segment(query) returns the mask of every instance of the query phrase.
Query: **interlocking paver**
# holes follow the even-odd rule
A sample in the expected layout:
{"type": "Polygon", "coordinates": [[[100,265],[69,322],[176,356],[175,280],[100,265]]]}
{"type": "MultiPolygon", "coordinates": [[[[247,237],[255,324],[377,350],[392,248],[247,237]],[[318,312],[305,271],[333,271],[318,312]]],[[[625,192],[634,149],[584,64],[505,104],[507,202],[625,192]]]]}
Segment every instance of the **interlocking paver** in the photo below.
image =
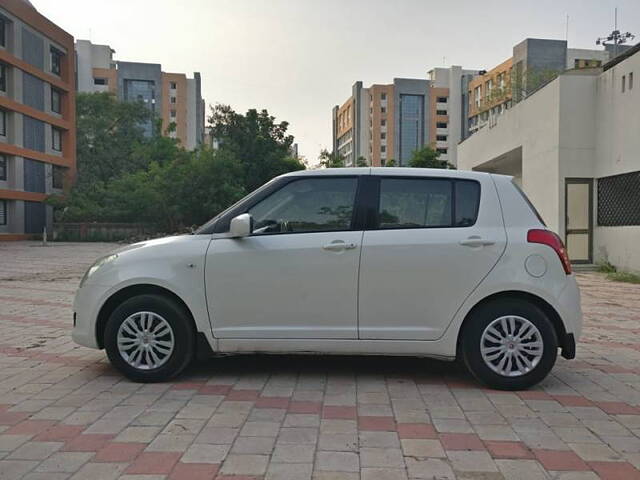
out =
{"type": "Polygon", "coordinates": [[[548,379],[527,392],[497,392],[480,386],[455,365],[412,358],[326,357],[231,357],[197,364],[173,382],[143,385],[127,381],[109,365],[103,352],[79,348],[69,337],[72,295],[87,265],[117,246],[108,244],[56,244],[45,248],[34,242],[0,244],[3,261],[0,267],[0,425],[0,471],[3,477],[30,480],[123,478],[128,480],[226,478],[353,480],[441,478],[590,480],[640,477],[640,286],[610,282],[597,274],[579,274],[585,318],[584,333],[575,361],[560,359],[548,379]]]}

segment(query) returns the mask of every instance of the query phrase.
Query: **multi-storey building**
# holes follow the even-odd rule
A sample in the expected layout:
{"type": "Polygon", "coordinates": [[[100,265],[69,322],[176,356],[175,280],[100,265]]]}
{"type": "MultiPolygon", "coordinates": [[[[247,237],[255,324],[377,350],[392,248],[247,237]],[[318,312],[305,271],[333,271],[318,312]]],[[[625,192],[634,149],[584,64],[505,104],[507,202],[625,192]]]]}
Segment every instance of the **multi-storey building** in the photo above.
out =
{"type": "Polygon", "coordinates": [[[392,159],[395,166],[406,166],[415,150],[430,145],[440,153],[440,158],[455,165],[457,144],[463,138],[466,127],[466,94],[469,81],[477,74],[477,70],[465,70],[458,66],[447,68],[437,68],[430,71],[428,80],[395,78],[392,84],[375,84],[363,89],[362,82],[356,82],[352,89],[352,95],[340,106],[333,107],[333,150],[343,157],[347,166],[357,165],[360,157],[370,165],[377,166],[389,165],[392,159]]]}
{"type": "MultiPolygon", "coordinates": [[[[162,132],[180,140],[181,145],[190,150],[204,142],[204,126],[205,106],[201,93],[201,73],[195,72],[193,78],[189,78],[184,74],[163,72],[160,64],[117,61],[113,59],[114,50],[106,45],[95,45],[86,40],[79,40],[75,43],[78,62],[78,92],[100,92],[107,91],[116,95],[121,101],[142,101],[158,117],[162,119],[162,132]]],[[[155,123],[151,120],[143,125],[146,135],[151,135],[155,123]]]]}
{"type": "Polygon", "coordinates": [[[52,208],[43,203],[48,194],[62,191],[66,183],[73,181],[76,167],[75,148],[76,141],[75,118],[75,62],[73,37],[43,16],[27,0],[3,0],[0,5],[0,239],[23,239],[50,229],[52,222],[52,208]]]}
{"type": "MultiPolygon", "coordinates": [[[[516,103],[525,98],[566,70],[599,67],[612,57],[611,48],[607,47],[603,50],[577,49],[568,48],[567,42],[563,40],[541,39],[528,38],[513,47],[513,55],[502,63],[488,71],[484,71],[478,76],[469,82],[467,94],[468,98],[468,132],[472,134],[487,125],[495,124],[495,118],[516,103]]],[[[627,46],[618,46],[620,54],[625,50],[627,46]]]]}
{"type": "Polygon", "coordinates": [[[363,158],[367,164],[374,166],[384,166],[392,160],[397,166],[406,165],[414,152],[428,143],[431,117],[429,113],[430,103],[430,84],[427,80],[395,78],[393,83],[384,85],[374,84],[367,88],[362,88],[362,82],[356,82],[353,87],[351,96],[340,106],[334,107],[332,112],[333,122],[333,149],[345,158],[347,166],[357,165],[359,158],[363,158]]]}
{"type": "Polygon", "coordinates": [[[478,74],[478,70],[469,70],[463,69],[459,66],[452,66],[447,68],[434,68],[428,72],[428,77],[431,83],[430,100],[430,111],[431,119],[430,123],[429,142],[440,154],[440,159],[445,160],[455,166],[457,162],[457,144],[468,135],[468,105],[467,94],[470,81],[478,74]]]}

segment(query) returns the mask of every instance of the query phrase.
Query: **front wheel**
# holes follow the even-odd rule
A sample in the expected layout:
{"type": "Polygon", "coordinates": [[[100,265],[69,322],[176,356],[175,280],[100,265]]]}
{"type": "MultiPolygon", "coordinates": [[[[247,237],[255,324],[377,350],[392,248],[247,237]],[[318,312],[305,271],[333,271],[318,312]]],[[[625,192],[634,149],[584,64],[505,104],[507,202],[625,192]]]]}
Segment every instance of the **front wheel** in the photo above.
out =
{"type": "Polygon", "coordinates": [[[530,302],[512,299],[491,302],[481,306],[473,313],[462,333],[462,354],[466,366],[479,381],[493,388],[504,390],[514,390],[525,389],[536,384],[545,378],[554,365],[557,357],[558,340],[552,323],[543,311],[530,302]]]}
{"type": "Polygon", "coordinates": [[[108,319],[105,331],[105,347],[111,363],[129,379],[140,382],[157,382],[167,380],[177,375],[184,370],[193,358],[195,347],[195,335],[189,315],[182,306],[170,299],[160,295],[145,294],[128,299],[115,309],[108,319]]]}

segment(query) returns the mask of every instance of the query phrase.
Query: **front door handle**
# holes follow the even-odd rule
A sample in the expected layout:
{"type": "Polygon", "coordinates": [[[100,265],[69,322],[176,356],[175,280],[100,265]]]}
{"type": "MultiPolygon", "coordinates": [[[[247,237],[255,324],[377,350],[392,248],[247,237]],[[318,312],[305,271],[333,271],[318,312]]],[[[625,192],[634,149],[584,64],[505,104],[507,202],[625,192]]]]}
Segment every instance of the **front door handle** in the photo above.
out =
{"type": "Polygon", "coordinates": [[[460,241],[460,245],[464,246],[473,247],[478,247],[487,246],[495,244],[495,241],[491,240],[483,239],[481,236],[473,235],[464,240],[460,241]]]}
{"type": "Polygon", "coordinates": [[[340,240],[336,240],[328,244],[326,244],[321,248],[328,251],[338,251],[354,249],[358,246],[354,243],[346,243],[340,240]]]}

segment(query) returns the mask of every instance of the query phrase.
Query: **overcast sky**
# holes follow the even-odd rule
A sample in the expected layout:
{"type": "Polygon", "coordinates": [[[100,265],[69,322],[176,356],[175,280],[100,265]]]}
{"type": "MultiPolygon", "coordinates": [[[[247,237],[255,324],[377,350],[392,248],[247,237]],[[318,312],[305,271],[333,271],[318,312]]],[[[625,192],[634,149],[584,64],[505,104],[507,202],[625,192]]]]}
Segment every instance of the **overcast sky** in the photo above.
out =
{"type": "Polygon", "coordinates": [[[354,81],[362,80],[365,86],[372,83],[390,83],[394,77],[425,78],[428,69],[438,66],[460,65],[464,67],[488,69],[510,57],[513,45],[527,37],[565,39],[567,14],[569,18],[569,45],[578,48],[596,48],[595,39],[613,30],[614,6],[618,7],[618,28],[640,35],[640,1],[636,0],[387,0],[30,0],[40,12],[77,38],[112,46],[117,60],[160,63],[166,72],[202,72],[203,95],[207,104],[225,103],[242,112],[250,108],[265,108],[279,120],[287,120],[303,155],[315,164],[320,148],[331,148],[331,108],[347,99],[354,81]]]}

